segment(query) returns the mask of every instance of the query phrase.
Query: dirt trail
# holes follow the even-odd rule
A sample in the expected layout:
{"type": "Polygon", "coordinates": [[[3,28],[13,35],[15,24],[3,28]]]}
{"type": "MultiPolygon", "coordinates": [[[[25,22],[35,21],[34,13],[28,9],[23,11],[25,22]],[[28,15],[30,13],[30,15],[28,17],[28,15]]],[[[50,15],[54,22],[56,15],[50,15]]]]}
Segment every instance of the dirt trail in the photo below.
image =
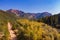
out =
{"type": "Polygon", "coordinates": [[[10,39],[12,40],[16,40],[16,35],[13,33],[15,33],[12,29],[12,25],[9,21],[8,23],[8,30],[10,34],[10,39]]]}

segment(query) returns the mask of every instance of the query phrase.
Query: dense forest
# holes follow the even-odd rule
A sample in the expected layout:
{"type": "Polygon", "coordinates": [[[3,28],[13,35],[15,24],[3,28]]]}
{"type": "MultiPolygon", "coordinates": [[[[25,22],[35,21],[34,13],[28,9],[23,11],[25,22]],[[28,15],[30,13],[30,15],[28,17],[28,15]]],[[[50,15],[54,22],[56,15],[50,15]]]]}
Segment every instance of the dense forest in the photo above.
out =
{"type": "Polygon", "coordinates": [[[55,14],[57,15],[49,16],[50,17],[47,16],[43,18],[38,19],[37,21],[39,22],[43,22],[47,24],[57,28],[60,29],[60,14],[55,14]]]}

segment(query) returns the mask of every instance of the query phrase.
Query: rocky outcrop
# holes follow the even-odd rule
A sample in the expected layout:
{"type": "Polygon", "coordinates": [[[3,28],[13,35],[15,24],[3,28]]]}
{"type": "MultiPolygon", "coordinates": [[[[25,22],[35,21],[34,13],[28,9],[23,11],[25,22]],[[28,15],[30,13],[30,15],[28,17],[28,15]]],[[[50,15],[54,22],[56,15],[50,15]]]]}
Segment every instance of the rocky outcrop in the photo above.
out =
{"type": "Polygon", "coordinates": [[[12,25],[9,21],[8,24],[8,30],[10,34],[10,40],[17,40],[15,33],[12,29],[12,25]]]}

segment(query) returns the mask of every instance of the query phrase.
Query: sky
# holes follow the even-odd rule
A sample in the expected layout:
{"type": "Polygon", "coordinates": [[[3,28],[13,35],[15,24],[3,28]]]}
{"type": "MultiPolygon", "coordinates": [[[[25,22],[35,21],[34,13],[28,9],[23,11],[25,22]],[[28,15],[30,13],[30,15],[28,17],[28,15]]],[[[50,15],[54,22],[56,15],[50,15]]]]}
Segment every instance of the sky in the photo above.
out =
{"type": "Polygon", "coordinates": [[[57,14],[60,13],[60,0],[0,0],[0,9],[4,10],[13,9],[21,10],[25,12],[35,13],[48,12],[53,14],[57,14]]]}

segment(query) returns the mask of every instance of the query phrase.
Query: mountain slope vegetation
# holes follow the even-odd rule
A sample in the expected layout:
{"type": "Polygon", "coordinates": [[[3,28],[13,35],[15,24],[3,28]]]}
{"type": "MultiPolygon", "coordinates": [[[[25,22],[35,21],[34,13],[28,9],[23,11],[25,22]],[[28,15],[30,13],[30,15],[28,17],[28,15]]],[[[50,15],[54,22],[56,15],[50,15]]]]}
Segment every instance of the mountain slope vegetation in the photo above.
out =
{"type": "Polygon", "coordinates": [[[2,10],[0,10],[0,38],[2,37],[2,39],[1,38],[0,40],[7,40],[9,39],[8,35],[9,37],[9,32],[7,26],[7,22],[12,22],[14,24],[17,18],[14,14],[11,14],[6,12],[2,10]],[[1,36],[1,34],[2,34],[2,35],[1,36]]]}
{"type": "Polygon", "coordinates": [[[41,18],[36,21],[40,22],[43,22],[47,24],[57,28],[60,29],[60,14],[57,14],[49,17],[48,16],[43,18],[41,18]]]}
{"type": "Polygon", "coordinates": [[[18,38],[16,40],[60,40],[60,37],[58,31],[55,28],[52,28],[52,27],[42,22],[36,22],[36,21],[32,21],[24,18],[24,19],[17,16],[15,14],[9,13],[5,11],[0,10],[0,40],[12,40],[13,39],[14,40],[14,38],[11,39],[11,34],[10,34],[10,31],[13,31],[14,33],[12,33],[16,35],[16,38],[18,38]],[[8,30],[8,27],[12,27],[10,28],[11,30],[10,31],[8,30]],[[11,23],[8,25],[8,23],[11,23]],[[11,25],[9,26],[9,25],[11,25]]]}
{"type": "Polygon", "coordinates": [[[59,38],[57,30],[54,28],[53,28],[50,26],[41,22],[39,23],[34,21],[30,21],[26,19],[22,20],[24,19],[21,19],[17,21],[20,25],[19,29],[18,33],[19,31],[19,35],[17,36],[18,40],[59,40],[59,38]]]}

